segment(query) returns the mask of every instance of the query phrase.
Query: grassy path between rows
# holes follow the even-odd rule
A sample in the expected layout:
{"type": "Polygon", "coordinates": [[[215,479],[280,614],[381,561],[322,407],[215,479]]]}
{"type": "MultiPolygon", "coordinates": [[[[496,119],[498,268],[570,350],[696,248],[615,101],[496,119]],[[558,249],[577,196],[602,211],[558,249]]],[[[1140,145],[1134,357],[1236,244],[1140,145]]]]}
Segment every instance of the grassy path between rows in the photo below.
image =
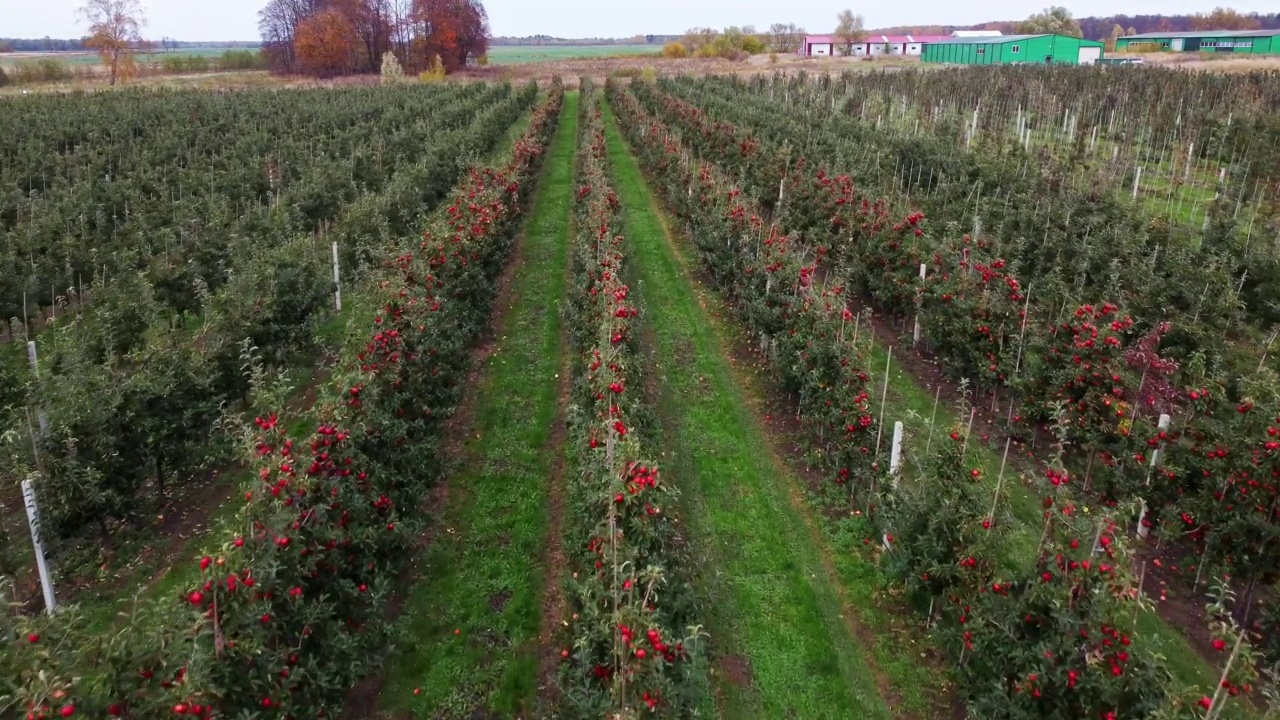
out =
{"type": "Polygon", "coordinates": [[[625,230],[632,249],[636,279],[651,337],[654,367],[649,370],[663,390],[659,405],[665,451],[663,463],[684,493],[684,513],[693,545],[708,556],[705,566],[717,572],[709,578],[708,628],[717,653],[713,661],[719,717],[733,718],[889,718],[894,716],[877,686],[876,673],[848,624],[847,611],[823,564],[825,546],[799,511],[800,483],[771,449],[733,374],[722,343],[672,249],[666,227],[635,160],[621,138],[611,112],[606,112],[606,128],[616,187],[626,209],[625,230]]]}
{"type": "Polygon", "coordinates": [[[548,487],[560,450],[552,441],[558,410],[564,352],[559,305],[564,295],[572,190],[572,171],[578,118],[576,94],[568,94],[534,199],[509,287],[498,287],[500,318],[491,349],[479,375],[474,422],[467,435],[462,469],[448,481],[448,494],[435,538],[419,561],[422,579],[406,600],[403,640],[387,663],[387,681],[378,705],[395,717],[436,718],[518,717],[534,703],[538,688],[541,614],[545,584],[558,581],[542,563],[550,519],[548,487]]]}

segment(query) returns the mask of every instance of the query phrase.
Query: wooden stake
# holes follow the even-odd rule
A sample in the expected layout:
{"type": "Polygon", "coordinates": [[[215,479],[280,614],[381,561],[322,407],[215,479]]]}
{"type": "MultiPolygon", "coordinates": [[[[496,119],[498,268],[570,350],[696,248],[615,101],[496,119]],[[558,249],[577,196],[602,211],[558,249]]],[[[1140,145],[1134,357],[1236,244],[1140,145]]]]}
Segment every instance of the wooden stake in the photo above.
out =
{"type": "Polygon", "coordinates": [[[997,507],[1000,492],[1002,488],[1003,478],[1009,452],[1011,442],[1011,438],[1007,438],[994,496],[992,508],[988,516],[989,523],[994,523],[994,517],[997,507]]]}
{"type": "Polygon", "coordinates": [[[931,444],[934,433],[936,416],[940,395],[941,386],[940,385],[936,388],[935,395],[935,400],[929,423],[929,433],[925,453],[927,456],[931,448],[931,444]]]}
{"type": "Polygon", "coordinates": [[[971,434],[973,421],[976,414],[976,409],[972,409],[970,417],[967,426],[964,441],[962,445],[962,465],[967,454],[967,448],[971,434]]]}
{"type": "Polygon", "coordinates": [[[1243,631],[1241,631],[1233,648],[1232,654],[1223,670],[1208,711],[1204,720],[1215,720],[1221,713],[1226,704],[1226,700],[1223,696],[1225,682],[1238,655],[1245,636],[1243,631]]]}

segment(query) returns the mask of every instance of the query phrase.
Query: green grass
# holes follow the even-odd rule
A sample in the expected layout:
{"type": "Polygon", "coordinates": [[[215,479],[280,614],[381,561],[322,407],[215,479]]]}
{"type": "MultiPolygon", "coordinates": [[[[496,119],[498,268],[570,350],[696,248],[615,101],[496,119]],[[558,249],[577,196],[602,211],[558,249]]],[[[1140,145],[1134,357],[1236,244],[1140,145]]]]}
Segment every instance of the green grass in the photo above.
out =
{"type": "Polygon", "coordinates": [[[661,52],[661,45],[592,45],[570,46],[493,46],[489,48],[488,57],[491,64],[517,64],[563,60],[586,59],[596,59],[617,56],[631,56],[652,55],[661,52]]]}
{"type": "Polygon", "coordinates": [[[800,486],[769,451],[762,429],[753,419],[706,311],[700,307],[692,286],[666,240],[666,230],[636,162],[620,138],[611,112],[605,114],[616,188],[627,210],[624,226],[631,248],[647,325],[653,327],[655,367],[650,370],[661,385],[665,466],[684,492],[692,545],[708,554],[719,575],[710,579],[709,630],[722,660],[716,664],[720,718],[891,718],[862,649],[848,630],[838,594],[828,581],[819,555],[827,550],[817,544],[790,497],[800,486]],[[725,655],[734,655],[749,666],[750,680],[734,682],[723,676],[725,655]]]}
{"type": "MultiPolygon", "coordinates": [[[[31,62],[43,59],[52,59],[73,66],[90,66],[100,64],[101,60],[97,54],[92,52],[69,51],[67,52],[31,52],[0,54],[0,64],[8,68],[23,62],[31,62]]],[[[181,58],[194,57],[219,58],[229,50],[257,52],[258,47],[239,47],[235,48],[194,46],[172,50],[167,52],[159,50],[150,53],[144,52],[136,55],[141,62],[161,62],[166,58],[181,58]]]]}
{"type": "Polygon", "coordinates": [[[482,369],[474,428],[469,432],[464,469],[449,480],[447,508],[437,522],[439,533],[421,559],[422,579],[408,596],[404,629],[408,638],[390,658],[381,706],[398,717],[469,718],[485,712],[511,718],[527,706],[536,690],[541,597],[550,572],[540,564],[548,531],[547,487],[558,449],[547,446],[556,414],[562,354],[558,306],[564,294],[577,118],[577,95],[567,97],[524,235],[524,260],[504,301],[514,302],[502,336],[495,338],[493,352],[482,369]]]}

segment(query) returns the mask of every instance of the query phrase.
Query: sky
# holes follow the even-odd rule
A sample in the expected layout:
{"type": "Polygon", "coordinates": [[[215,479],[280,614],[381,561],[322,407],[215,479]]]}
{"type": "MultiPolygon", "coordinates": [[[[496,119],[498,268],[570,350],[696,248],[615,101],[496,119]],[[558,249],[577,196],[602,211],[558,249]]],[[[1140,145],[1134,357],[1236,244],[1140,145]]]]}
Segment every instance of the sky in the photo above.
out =
{"type": "MultiPolygon", "coordinates": [[[[910,3],[876,3],[868,7],[820,0],[647,0],[607,3],[602,0],[486,0],[494,36],[550,35],[560,37],[627,37],[638,34],[679,34],[688,28],[701,26],[754,25],[761,30],[776,22],[793,22],[812,32],[828,32],[834,27],[836,14],[846,6],[864,15],[868,28],[904,25],[965,25],[989,21],[1021,19],[1054,2],[1030,0],[986,0],[980,3],[959,3],[948,0],[916,0],[910,3]]],[[[267,0],[142,0],[148,21],[145,36],[154,39],[168,37],[186,41],[257,40],[257,13],[267,0]]],[[[0,0],[0,36],[73,38],[83,36],[85,27],[77,22],[76,10],[84,0],[0,0]]],[[[1215,4],[1227,4],[1242,12],[1275,12],[1275,0],[1248,0],[1244,2],[1216,2],[1212,0],[1057,0],[1079,17],[1116,14],[1183,14],[1210,11],[1215,4]]]]}

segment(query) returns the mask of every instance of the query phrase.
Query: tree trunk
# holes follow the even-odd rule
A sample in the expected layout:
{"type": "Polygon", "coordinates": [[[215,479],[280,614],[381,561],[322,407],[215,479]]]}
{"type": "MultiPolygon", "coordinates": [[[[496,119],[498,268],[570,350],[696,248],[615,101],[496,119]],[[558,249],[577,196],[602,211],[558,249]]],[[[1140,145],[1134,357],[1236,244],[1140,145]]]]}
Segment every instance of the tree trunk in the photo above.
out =
{"type": "Polygon", "coordinates": [[[165,479],[163,462],[161,453],[153,453],[158,491],[163,499],[165,491],[165,479]]]}
{"type": "Polygon", "coordinates": [[[113,87],[116,84],[119,60],[119,49],[113,50],[111,66],[109,85],[113,87]]]}

